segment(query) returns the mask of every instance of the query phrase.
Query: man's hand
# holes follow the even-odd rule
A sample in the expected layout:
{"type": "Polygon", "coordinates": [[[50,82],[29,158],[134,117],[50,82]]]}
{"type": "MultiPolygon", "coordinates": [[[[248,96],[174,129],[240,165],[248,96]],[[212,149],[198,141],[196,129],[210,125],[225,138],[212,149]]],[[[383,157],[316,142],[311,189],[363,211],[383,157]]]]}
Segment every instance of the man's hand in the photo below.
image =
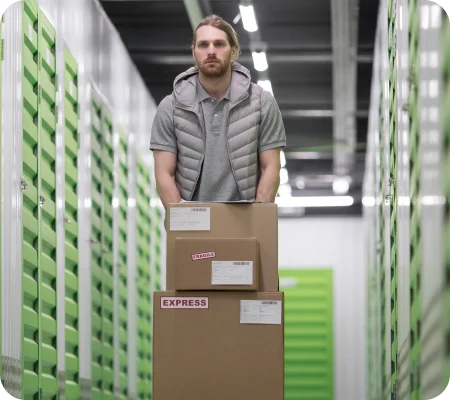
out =
{"type": "Polygon", "coordinates": [[[280,181],[280,171],[281,167],[280,158],[280,148],[273,149],[270,149],[259,153],[259,161],[261,174],[256,196],[256,202],[274,202],[276,197],[280,181]]]}
{"type": "Polygon", "coordinates": [[[166,210],[169,203],[178,203],[181,201],[181,197],[175,182],[175,175],[177,158],[177,154],[166,151],[155,150],[154,153],[156,185],[157,191],[166,210]]]}

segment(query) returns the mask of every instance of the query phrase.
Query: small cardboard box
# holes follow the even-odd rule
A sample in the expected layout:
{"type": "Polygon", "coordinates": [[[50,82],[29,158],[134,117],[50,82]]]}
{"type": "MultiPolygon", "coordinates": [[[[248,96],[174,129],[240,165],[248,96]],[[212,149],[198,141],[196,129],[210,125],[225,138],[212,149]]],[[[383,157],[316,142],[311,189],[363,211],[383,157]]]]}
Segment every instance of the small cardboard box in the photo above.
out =
{"type": "Polygon", "coordinates": [[[153,400],[284,400],[284,295],[280,292],[265,293],[259,292],[188,292],[173,291],[169,292],[154,292],[153,371],[153,400]]]}
{"type": "Polygon", "coordinates": [[[225,238],[210,239],[202,238],[177,238],[175,242],[175,290],[230,290],[239,291],[244,290],[255,291],[259,290],[259,247],[256,238],[245,238],[241,239],[225,238]]]}
{"type": "Polygon", "coordinates": [[[176,282],[177,256],[176,243],[178,238],[187,239],[242,239],[255,238],[258,243],[260,268],[258,291],[265,292],[278,292],[278,209],[276,204],[272,203],[191,203],[187,202],[177,204],[169,204],[167,212],[167,241],[166,286],[167,290],[176,290],[176,282]]]}

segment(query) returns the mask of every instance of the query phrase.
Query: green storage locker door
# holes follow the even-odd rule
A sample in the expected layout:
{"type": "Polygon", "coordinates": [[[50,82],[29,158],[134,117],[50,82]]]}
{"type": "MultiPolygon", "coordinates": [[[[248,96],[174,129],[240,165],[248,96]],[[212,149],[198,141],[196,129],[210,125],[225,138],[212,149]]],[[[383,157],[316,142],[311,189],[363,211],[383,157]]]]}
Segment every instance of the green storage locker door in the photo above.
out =
{"type": "Polygon", "coordinates": [[[137,350],[137,371],[138,375],[137,380],[137,391],[139,399],[151,399],[152,385],[152,342],[151,331],[152,309],[151,286],[150,255],[150,232],[152,227],[150,216],[150,179],[148,170],[140,157],[138,155],[136,163],[137,197],[137,278],[138,276],[137,289],[138,293],[137,300],[137,331],[138,335],[137,350]]]}
{"type": "Polygon", "coordinates": [[[31,0],[26,0],[23,4],[24,8],[23,17],[23,71],[24,75],[22,84],[23,98],[23,169],[22,173],[23,209],[22,213],[23,229],[23,241],[22,245],[23,263],[23,313],[22,317],[23,325],[23,334],[22,361],[23,365],[22,394],[22,399],[34,399],[39,393],[39,327],[38,252],[39,248],[38,239],[39,202],[38,195],[38,85],[38,10],[36,2],[31,0]]]}
{"type": "Polygon", "coordinates": [[[77,84],[78,66],[70,51],[65,47],[64,52],[65,77],[64,75],[65,100],[64,108],[65,120],[64,133],[65,153],[65,275],[65,395],[65,399],[74,400],[80,398],[79,366],[79,334],[78,321],[79,317],[78,292],[78,217],[78,172],[77,168],[78,152],[78,93],[77,84]]]}
{"type": "Polygon", "coordinates": [[[114,349],[113,296],[114,285],[113,280],[113,211],[112,207],[113,199],[113,173],[114,159],[112,137],[112,123],[111,112],[103,105],[101,122],[103,139],[102,158],[103,205],[102,247],[103,252],[102,263],[102,324],[103,356],[103,400],[114,400],[114,373],[113,375],[114,349]]]}
{"type": "Polygon", "coordinates": [[[128,294],[128,274],[127,251],[127,236],[128,182],[128,152],[127,139],[123,132],[120,132],[118,153],[119,161],[119,216],[118,220],[119,224],[119,365],[120,371],[119,375],[120,399],[128,399],[128,306],[127,302],[128,294]]]}
{"type": "Polygon", "coordinates": [[[420,350],[421,346],[420,337],[421,311],[420,307],[421,301],[420,289],[421,275],[421,223],[420,208],[418,207],[420,190],[420,162],[419,158],[420,138],[420,129],[419,92],[419,42],[419,9],[418,0],[409,0],[409,75],[414,78],[410,81],[409,94],[409,115],[410,137],[409,143],[410,177],[410,279],[410,368],[410,382],[411,400],[422,400],[420,384],[420,350]]]}
{"type": "Polygon", "coordinates": [[[398,201],[397,188],[398,176],[397,171],[398,167],[397,160],[398,129],[397,128],[397,92],[396,43],[397,30],[396,21],[396,1],[389,0],[388,11],[388,27],[389,31],[388,40],[389,68],[389,158],[390,165],[389,178],[390,228],[390,287],[391,309],[390,321],[391,331],[391,352],[390,356],[391,364],[391,395],[395,397],[397,381],[398,328],[398,238],[398,201]]]}
{"type": "Polygon", "coordinates": [[[40,246],[39,257],[39,296],[40,302],[39,331],[40,352],[39,356],[40,368],[40,383],[41,397],[55,398],[58,394],[57,356],[56,341],[57,333],[56,310],[57,301],[56,280],[56,178],[55,170],[56,164],[56,93],[55,78],[56,74],[55,41],[56,31],[39,9],[38,28],[38,42],[39,62],[38,79],[40,92],[39,105],[39,162],[40,190],[39,199],[41,211],[39,229],[40,246]]]}
{"type": "Polygon", "coordinates": [[[329,400],[334,398],[333,319],[333,294],[332,273],[331,269],[300,269],[296,270],[282,269],[279,271],[280,281],[280,290],[285,291],[285,400],[329,400]]]}
{"type": "Polygon", "coordinates": [[[102,326],[103,309],[102,308],[102,293],[103,289],[102,276],[102,238],[103,218],[102,211],[103,199],[102,176],[102,156],[101,107],[99,99],[94,90],[92,90],[91,111],[91,193],[92,200],[91,217],[91,266],[92,282],[91,286],[92,298],[92,400],[102,400],[103,384],[103,371],[102,326]]]}
{"type": "Polygon", "coordinates": [[[450,246],[447,244],[450,243],[450,150],[450,112],[447,111],[450,110],[450,24],[448,15],[444,12],[442,13],[443,27],[443,45],[442,50],[443,82],[443,92],[442,96],[443,102],[442,122],[443,132],[443,169],[442,174],[444,193],[446,199],[445,214],[444,250],[445,251],[444,258],[446,274],[445,294],[446,326],[446,355],[445,386],[447,386],[450,378],[450,246]]]}

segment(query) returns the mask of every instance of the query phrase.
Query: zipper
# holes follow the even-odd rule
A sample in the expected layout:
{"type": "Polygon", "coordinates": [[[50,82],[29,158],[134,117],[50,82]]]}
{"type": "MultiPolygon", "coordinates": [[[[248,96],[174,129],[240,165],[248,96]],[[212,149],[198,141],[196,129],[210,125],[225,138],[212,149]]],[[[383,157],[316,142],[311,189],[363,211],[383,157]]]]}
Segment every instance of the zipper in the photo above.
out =
{"type": "Polygon", "coordinates": [[[231,169],[239,192],[240,200],[243,200],[243,198],[237,179],[235,171],[234,166],[231,159],[231,152],[230,152],[228,136],[229,130],[229,117],[231,113],[232,109],[233,109],[238,105],[240,104],[249,97],[249,96],[248,92],[245,97],[241,99],[238,103],[236,103],[229,108],[226,121],[226,142],[229,159],[231,165],[231,169]]]}

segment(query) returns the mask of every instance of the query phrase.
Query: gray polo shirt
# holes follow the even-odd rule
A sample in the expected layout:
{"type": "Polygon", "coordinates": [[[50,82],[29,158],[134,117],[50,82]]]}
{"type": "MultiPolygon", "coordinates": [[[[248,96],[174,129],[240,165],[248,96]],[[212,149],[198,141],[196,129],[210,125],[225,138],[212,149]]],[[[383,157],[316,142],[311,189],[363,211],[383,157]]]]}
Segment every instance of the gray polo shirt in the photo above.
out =
{"type": "MultiPolygon", "coordinates": [[[[227,148],[226,136],[227,132],[227,118],[230,102],[230,88],[223,98],[218,101],[210,96],[204,89],[197,78],[196,98],[201,105],[200,109],[203,115],[206,133],[204,163],[192,201],[233,201],[240,200],[240,196],[236,182],[234,178],[227,148]]],[[[271,93],[264,91],[261,100],[262,105],[260,131],[258,147],[259,152],[279,147],[284,147],[286,143],[285,131],[281,115],[277,103],[271,93]]],[[[173,117],[171,100],[168,96],[161,101],[154,119],[152,131],[150,149],[155,144],[157,149],[162,147],[177,154],[176,137],[173,126],[173,117]]]]}

